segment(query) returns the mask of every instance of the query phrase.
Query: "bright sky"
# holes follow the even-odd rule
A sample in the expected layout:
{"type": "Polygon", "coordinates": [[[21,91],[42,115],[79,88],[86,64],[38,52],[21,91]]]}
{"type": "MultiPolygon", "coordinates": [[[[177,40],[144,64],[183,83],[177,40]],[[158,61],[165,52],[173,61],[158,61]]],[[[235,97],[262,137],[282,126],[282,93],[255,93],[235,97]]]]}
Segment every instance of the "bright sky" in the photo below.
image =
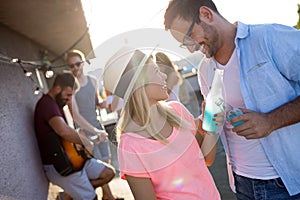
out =
{"type": "MultiPolygon", "coordinates": [[[[89,9],[91,14],[92,19],[87,19],[91,23],[91,27],[93,42],[96,45],[113,36],[123,32],[135,29],[152,27],[150,28],[163,28],[164,12],[168,4],[169,0],[111,0],[107,1],[97,0],[83,0],[83,2],[88,2],[93,6],[89,9]]],[[[297,3],[300,4],[300,0],[288,0],[286,1],[278,0],[216,0],[214,2],[222,15],[231,22],[234,22],[238,20],[247,23],[280,23],[292,26],[295,25],[298,19],[297,10],[297,3]]]]}
{"type": "MultiPolygon", "coordinates": [[[[163,23],[164,19],[163,16],[169,0],[104,0],[82,0],[83,4],[86,9],[87,20],[90,25],[90,32],[93,45],[95,49],[105,47],[107,48],[112,45],[110,39],[120,34],[132,31],[143,30],[146,28],[152,28],[159,29],[165,33],[163,23]]],[[[297,11],[298,9],[297,4],[300,4],[300,0],[285,0],[287,1],[278,0],[214,0],[215,3],[220,13],[230,22],[241,21],[245,23],[279,23],[291,26],[297,25],[298,17],[297,11]]],[[[146,35],[135,34],[135,39],[139,39],[144,42],[148,41],[146,35]]],[[[133,42],[125,37],[119,38],[118,42],[124,44],[133,42]]],[[[96,49],[96,57],[102,56],[104,61],[106,59],[105,52],[101,51],[98,54],[96,49]]],[[[170,37],[166,36],[163,40],[169,40],[177,45],[176,41],[172,41],[170,37]]],[[[155,34],[156,30],[152,30],[153,34],[155,34]]]]}

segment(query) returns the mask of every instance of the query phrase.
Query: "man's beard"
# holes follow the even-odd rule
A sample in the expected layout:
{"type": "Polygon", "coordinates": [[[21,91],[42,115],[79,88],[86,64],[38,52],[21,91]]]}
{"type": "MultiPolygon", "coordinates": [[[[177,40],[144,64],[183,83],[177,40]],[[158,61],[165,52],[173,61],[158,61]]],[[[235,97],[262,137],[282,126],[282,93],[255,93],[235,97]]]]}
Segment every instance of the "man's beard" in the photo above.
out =
{"type": "Polygon", "coordinates": [[[62,108],[66,105],[67,101],[63,99],[62,98],[61,91],[60,93],[56,95],[55,100],[56,98],[56,102],[60,108],[62,108]]]}

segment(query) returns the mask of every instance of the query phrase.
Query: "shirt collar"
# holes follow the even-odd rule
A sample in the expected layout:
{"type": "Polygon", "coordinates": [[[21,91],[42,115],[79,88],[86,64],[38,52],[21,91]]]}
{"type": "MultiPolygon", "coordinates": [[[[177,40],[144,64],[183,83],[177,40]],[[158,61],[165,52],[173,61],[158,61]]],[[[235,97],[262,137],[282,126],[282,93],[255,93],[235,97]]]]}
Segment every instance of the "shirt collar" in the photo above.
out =
{"type": "Polygon", "coordinates": [[[237,23],[237,31],[235,41],[236,43],[238,39],[242,39],[247,37],[249,32],[249,28],[248,25],[247,25],[243,23],[238,21],[239,22],[235,22],[236,25],[237,23]]]}

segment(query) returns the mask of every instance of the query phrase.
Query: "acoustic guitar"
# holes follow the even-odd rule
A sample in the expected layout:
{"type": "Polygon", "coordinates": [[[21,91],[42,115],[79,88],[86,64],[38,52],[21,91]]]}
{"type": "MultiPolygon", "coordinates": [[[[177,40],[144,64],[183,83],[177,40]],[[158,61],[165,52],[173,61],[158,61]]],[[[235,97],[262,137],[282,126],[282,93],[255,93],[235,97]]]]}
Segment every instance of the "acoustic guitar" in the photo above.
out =
{"type": "Polygon", "coordinates": [[[61,139],[61,142],[63,147],[74,170],[81,170],[85,162],[88,158],[91,158],[91,156],[87,151],[82,145],[72,143],[67,141],[63,139],[61,139]]]}
{"type": "MultiPolygon", "coordinates": [[[[79,144],[75,144],[63,139],[54,132],[49,132],[48,137],[47,147],[49,151],[49,155],[52,162],[57,172],[61,174],[62,176],[66,176],[74,172],[81,170],[84,165],[86,160],[93,157],[93,155],[88,152],[84,147],[84,146],[79,144]]],[[[86,136],[84,132],[80,130],[80,134],[86,136]]]]}
{"type": "MultiPolygon", "coordinates": [[[[72,143],[61,138],[61,142],[64,149],[68,157],[70,162],[72,165],[74,170],[81,170],[86,160],[93,157],[93,155],[89,152],[87,150],[83,145],[72,143]]],[[[79,130],[79,134],[84,135],[82,136],[87,137],[87,135],[81,130],[79,130]]]]}

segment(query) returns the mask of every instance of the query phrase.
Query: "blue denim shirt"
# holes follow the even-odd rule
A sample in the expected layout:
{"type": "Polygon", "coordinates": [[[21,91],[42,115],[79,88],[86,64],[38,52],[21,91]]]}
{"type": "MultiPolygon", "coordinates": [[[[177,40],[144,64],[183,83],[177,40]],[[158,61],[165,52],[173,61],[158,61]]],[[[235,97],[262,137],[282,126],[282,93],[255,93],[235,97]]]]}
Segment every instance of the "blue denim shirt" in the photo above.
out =
{"type": "MultiPolygon", "coordinates": [[[[240,86],[243,98],[246,108],[255,111],[265,113],[269,112],[288,102],[293,100],[300,95],[300,31],[293,28],[277,24],[253,25],[248,25],[238,22],[238,27],[235,42],[240,65],[240,86]]],[[[300,192],[300,122],[292,125],[284,127],[274,131],[268,136],[259,140],[263,147],[268,158],[278,173],[287,188],[290,195],[294,195],[300,192]]],[[[205,96],[208,93],[212,70],[215,66],[214,60],[205,58],[201,63],[199,67],[199,81],[201,90],[205,96]]],[[[226,152],[228,147],[224,141],[224,134],[222,134],[222,139],[226,152]]]]}

